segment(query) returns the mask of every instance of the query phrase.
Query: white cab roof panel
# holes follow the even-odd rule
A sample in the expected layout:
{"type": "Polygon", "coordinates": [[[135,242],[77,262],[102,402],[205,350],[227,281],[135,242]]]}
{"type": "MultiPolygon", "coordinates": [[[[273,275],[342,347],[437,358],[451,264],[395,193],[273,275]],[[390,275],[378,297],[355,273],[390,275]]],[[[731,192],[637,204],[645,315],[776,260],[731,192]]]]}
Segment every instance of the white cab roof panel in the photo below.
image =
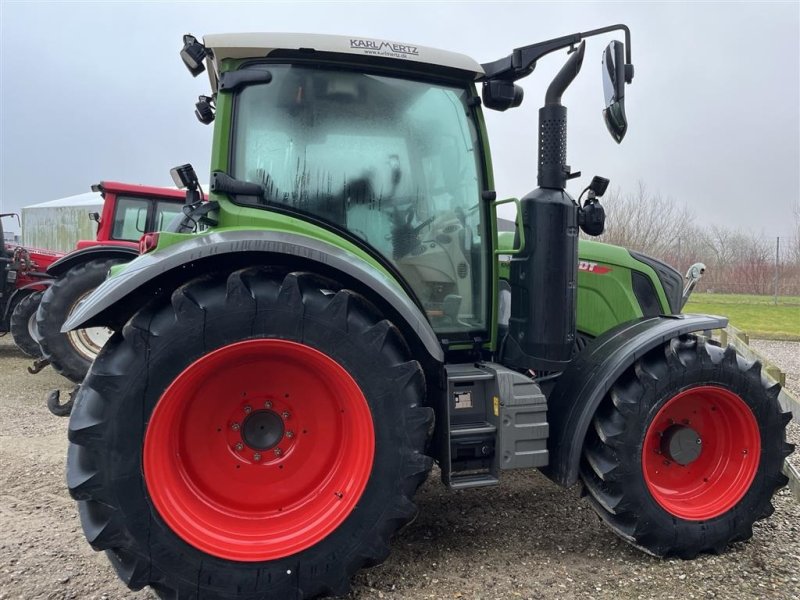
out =
{"type": "Polygon", "coordinates": [[[216,76],[219,71],[219,62],[227,58],[235,59],[263,57],[278,49],[298,50],[302,49],[395,59],[443,66],[474,73],[476,78],[484,74],[480,64],[466,55],[432,48],[374,38],[317,34],[281,33],[234,33],[204,35],[203,44],[213,51],[213,61],[208,61],[212,85],[216,87],[216,76]]]}

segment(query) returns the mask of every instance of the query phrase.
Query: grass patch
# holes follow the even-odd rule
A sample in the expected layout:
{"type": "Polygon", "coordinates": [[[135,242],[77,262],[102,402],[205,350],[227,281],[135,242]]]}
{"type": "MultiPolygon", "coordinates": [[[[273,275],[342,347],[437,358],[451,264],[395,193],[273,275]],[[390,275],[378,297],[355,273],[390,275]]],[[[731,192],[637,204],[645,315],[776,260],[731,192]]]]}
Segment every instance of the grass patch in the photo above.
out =
{"type": "Polygon", "coordinates": [[[688,313],[703,313],[714,314],[728,317],[732,325],[746,332],[754,338],[800,341],[800,297],[780,296],[776,305],[773,296],[765,296],[734,294],[715,294],[703,293],[692,295],[684,310],[688,313]]]}

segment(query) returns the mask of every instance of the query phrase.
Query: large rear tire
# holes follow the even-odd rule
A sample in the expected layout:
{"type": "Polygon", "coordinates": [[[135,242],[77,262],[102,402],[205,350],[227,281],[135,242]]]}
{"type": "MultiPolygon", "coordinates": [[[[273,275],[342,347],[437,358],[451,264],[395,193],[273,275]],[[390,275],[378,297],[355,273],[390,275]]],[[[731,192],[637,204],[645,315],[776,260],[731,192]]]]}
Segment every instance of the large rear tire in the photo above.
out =
{"type": "Polygon", "coordinates": [[[616,383],[597,411],[585,443],[580,475],[589,501],[606,525],[625,540],[654,555],[692,558],[703,551],[722,552],[730,543],[751,538],[753,523],[774,513],[771,498],[787,481],[781,466],[794,447],[785,442],[785,427],[792,413],[783,412],[778,401],[779,385],[769,386],[762,377],[760,363],[748,363],[731,348],[723,349],[688,336],[671,340],[638,360],[616,383]]]}
{"type": "Polygon", "coordinates": [[[39,358],[43,355],[37,339],[36,313],[42,298],[42,292],[34,292],[27,295],[17,303],[12,312],[10,320],[10,329],[15,343],[22,352],[33,358],[39,358]]]}
{"type": "Polygon", "coordinates": [[[61,333],[61,327],[76,304],[90,293],[104,281],[111,267],[122,262],[118,259],[88,261],[69,270],[61,276],[45,291],[36,317],[39,337],[39,342],[43,355],[57,372],[75,383],[80,383],[84,378],[92,362],[112,333],[104,327],[83,328],[65,333],[61,333]]]}
{"type": "Polygon", "coordinates": [[[267,599],[308,598],[327,593],[346,594],[350,576],[361,567],[380,563],[388,556],[390,536],[416,514],[412,496],[430,471],[432,460],[424,454],[434,411],[421,405],[425,396],[425,378],[397,329],[361,297],[311,274],[283,274],[253,267],[227,276],[197,279],[179,288],[169,301],[156,301],[138,312],[104,347],[78,392],[70,422],[67,479],[71,495],[77,500],[85,535],[95,550],[105,550],[118,574],[132,590],[151,585],[162,598],[267,599]]]}

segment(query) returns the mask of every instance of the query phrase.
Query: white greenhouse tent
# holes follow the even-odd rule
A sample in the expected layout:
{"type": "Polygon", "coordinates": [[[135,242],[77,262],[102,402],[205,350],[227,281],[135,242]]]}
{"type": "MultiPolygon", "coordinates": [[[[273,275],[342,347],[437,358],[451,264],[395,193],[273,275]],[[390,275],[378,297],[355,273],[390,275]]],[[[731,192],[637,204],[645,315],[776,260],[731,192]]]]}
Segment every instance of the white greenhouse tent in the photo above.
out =
{"type": "Polygon", "coordinates": [[[74,249],[78,240],[96,238],[97,224],[89,219],[90,212],[102,212],[103,198],[99,192],[88,192],[81,194],[23,207],[21,212],[22,222],[22,243],[26,246],[68,252],[74,249]]]}

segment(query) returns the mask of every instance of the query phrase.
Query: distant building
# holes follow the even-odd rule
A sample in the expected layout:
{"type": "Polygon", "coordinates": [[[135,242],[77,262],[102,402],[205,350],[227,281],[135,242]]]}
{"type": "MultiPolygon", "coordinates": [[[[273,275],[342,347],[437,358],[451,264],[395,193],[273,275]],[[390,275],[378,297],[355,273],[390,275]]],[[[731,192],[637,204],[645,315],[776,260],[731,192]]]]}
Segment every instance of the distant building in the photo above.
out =
{"type": "Polygon", "coordinates": [[[26,246],[68,252],[74,249],[78,239],[95,239],[97,224],[89,219],[89,212],[102,212],[103,200],[101,194],[96,192],[86,193],[23,207],[21,212],[22,222],[22,243],[26,246]]]}

